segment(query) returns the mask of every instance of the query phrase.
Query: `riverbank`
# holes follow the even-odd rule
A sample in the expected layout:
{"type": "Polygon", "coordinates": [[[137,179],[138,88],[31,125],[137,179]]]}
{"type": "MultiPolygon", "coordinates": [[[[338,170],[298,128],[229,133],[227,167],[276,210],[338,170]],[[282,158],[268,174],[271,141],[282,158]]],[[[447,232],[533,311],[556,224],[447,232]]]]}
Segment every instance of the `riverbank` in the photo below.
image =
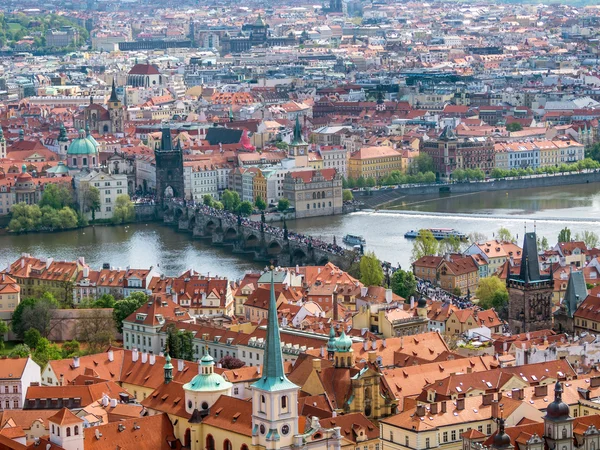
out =
{"type": "Polygon", "coordinates": [[[470,193],[514,190],[518,189],[541,188],[560,186],[568,186],[595,183],[600,183],[600,171],[578,173],[534,175],[527,177],[508,179],[490,179],[492,180],[441,184],[419,185],[394,189],[390,188],[383,188],[376,190],[353,191],[355,199],[364,203],[366,208],[383,209],[391,203],[410,196],[462,194],[470,193]]]}

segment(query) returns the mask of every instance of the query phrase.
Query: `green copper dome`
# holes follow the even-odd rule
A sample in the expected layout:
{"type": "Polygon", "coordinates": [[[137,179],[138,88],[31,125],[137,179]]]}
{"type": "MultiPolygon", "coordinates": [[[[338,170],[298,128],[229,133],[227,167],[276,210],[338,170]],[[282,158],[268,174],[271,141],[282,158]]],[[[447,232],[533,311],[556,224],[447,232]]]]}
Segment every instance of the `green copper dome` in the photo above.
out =
{"type": "Polygon", "coordinates": [[[69,146],[67,153],[67,155],[71,156],[78,155],[92,155],[97,153],[96,147],[91,140],[89,140],[85,135],[85,131],[80,129],[79,133],[79,137],[72,142],[69,146]]]}
{"type": "Polygon", "coordinates": [[[184,384],[183,388],[185,390],[197,392],[211,392],[225,390],[231,388],[232,384],[224,379],[221,375],[214,373],[202,374],[197,375],[188,383],[184,384]]]}
{"type": "Polygon", "coordinates": [[[336,341],[335,345],[338,352],[349,352],[352,346],[352,340],[346,335],[344,331],[343,330],[341,334],[339,337],[336,341]]]}
{"type": "Polygon", "coordinates": [[[99,144],[95,139],[91,133],[90,130],[89,125],[86,125],[85,134],[87,139],[93,144],[96,149],[98,148],[99,144]]]}

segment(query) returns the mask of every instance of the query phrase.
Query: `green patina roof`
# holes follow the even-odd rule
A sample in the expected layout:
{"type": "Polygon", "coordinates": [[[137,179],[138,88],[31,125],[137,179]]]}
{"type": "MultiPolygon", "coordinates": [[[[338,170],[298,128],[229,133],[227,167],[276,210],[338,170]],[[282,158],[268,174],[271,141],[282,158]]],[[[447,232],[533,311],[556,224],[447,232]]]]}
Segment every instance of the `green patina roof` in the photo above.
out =
{"type": "Polygon", "coordinates": [[[186,390],[198,392],[212,392],[216,391],[225,390],[232,387],[232,383],[228,382],[221,375],[214,373],[209,374],[201,374],[197,375],[188,383],[184,384],[183,388],[186,390]]]}
{"type": "Polygon", "coordinates": [[[99,145],[99,144],[91,134],[89,127],[89,125],[86,125],[86,137],[97,149],[99,145]]]}
{"type": "Polygon", "coordinates": [[[165,360],[166,362],[164,366],[164,369],[173,369],[173,366],[171,362],[171,358],[169,354],[167,353],[165,360]]]}
{"type": "Polygon", "coordinates": [[[587,296],[587,288],[583,273],[580,271],[573,272],[571,271],[563,302],[565,305],[568,316],[573,317],[574,313],[587,296]]]}
{"type": "Polygon", "coordinates": [[[259,380],[252,384],[252,387],[260,390],[273,392],[274,391],[296,389],[299,387],[287,379],[284,372],[277,312],[276,300],[274,286],[274,272],[271,270],[271,286],[268,317],[266,339],[264,354],[263,376],[259,380]]]}
{"type": "Polygon", "coordinates": [[[292,146],[297,145],[295,146],[302,145],[306,145],[306,143],[303,138],[302,134],[302,130],[300,125],[299,116],[297,115],[295,124],[294,128],[293,137],[291,144],[292,146]]]}
{"type": "Polygon", "coordinates": [[[85,135],[85,130],[80,130],[78,138],[73,140],[73,141],[69,146],[67,153],[68,156],[77,155],[91,155],[97,153],[96,147],[91,140],[89,140],[85,135]]]}
{"type": "Polygon", "coordinates": [[[338,339],[336,340],[335,345],[337,351],[340,352],[349,352],[352,347],[352,340],[346,335],[344,331],[342,331],[342,332],[338,339]]]}
{"type": "Polygon", "coordinates": [[[47,173],[58,174],[64,174],[68,173],[68,169],[64,163],[65,162],[60,161],[57,165],[47,170],[47,173]]]}

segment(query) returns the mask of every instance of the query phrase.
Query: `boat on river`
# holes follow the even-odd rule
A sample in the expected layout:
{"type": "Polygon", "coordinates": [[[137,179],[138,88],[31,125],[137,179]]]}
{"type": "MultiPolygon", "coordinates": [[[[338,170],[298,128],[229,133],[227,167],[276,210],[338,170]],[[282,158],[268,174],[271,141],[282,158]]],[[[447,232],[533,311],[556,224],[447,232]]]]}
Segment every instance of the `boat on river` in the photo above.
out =
{"type": "MultiPolygon", "coordinates": [[[[447,239],[452,237],[461,240],[465,240],[468,238],[465,234],[451,228],[429,228],[425,231],[430,231],[435,239],[440,240],[447,239]]],[[[403,235],[406,239],[417,238],[421,230],[410,230],[403,235]]]]}
{"type": "Polygon", "coordinates": [[[360,245],[364,246],[366,245],[366,241],[363,236],[350,234],[346,234],[343,239],[343,242],[348,245],[355,246],[360,246],[360,245]]]}

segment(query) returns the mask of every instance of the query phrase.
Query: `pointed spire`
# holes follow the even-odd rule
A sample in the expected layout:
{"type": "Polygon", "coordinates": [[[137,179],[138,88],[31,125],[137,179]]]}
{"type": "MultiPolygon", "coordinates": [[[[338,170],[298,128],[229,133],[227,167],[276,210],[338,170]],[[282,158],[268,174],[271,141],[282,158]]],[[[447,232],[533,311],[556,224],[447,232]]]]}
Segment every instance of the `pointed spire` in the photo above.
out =
{"type": "MultiPolygon", "coordinates": [[[[68,141],[68,138],[65,127],[63,122],[61,122],[61,124],[58,139],[59,142],[63,142],[68,141]]],[[[1,141],[1,137],[0,139],[1,141]]]]}
{"type": "Polygon", "coordinates": [[[538,257],[536,232],[529,232],[525,234],[522,255],[522,260],[519,277],[523,282],[537,281],[541,280],[538,257]]]}
{"type": "Polygon", "coordinates": [[[113,76],[111,94],[109,100],[109,102],[114,103],[119,102],[119,100],[117,96],[116,91],[115,80],[113,76]]]}
{"type": "Polygon", "coordinates": [[[234,117],[233,113],[232,106],[230,106],[229,111],[229,122],[233,122],[234,121],[234,117]]]}
{"type": "Polygon", "coordinates": [[[302,128],[300,124],[299,117],[297,114],[293,133],[292,145],[301,145],[305,144],[305,142],[302,135],[302,128]]]}
{"type": "Polygon", "coordinates": [[[169,354],[168,347],[166,351],[166,356],[165,360],[166,362],[164,366],[164,384],[168,384],[172,381],[173,377],[173,366],[171,362],[171,358],[169,354]]]}
{"type": "Polygon", "coordinates": [[[2,127],[0,125],[0,142],[5,140],[2,127]]]}

